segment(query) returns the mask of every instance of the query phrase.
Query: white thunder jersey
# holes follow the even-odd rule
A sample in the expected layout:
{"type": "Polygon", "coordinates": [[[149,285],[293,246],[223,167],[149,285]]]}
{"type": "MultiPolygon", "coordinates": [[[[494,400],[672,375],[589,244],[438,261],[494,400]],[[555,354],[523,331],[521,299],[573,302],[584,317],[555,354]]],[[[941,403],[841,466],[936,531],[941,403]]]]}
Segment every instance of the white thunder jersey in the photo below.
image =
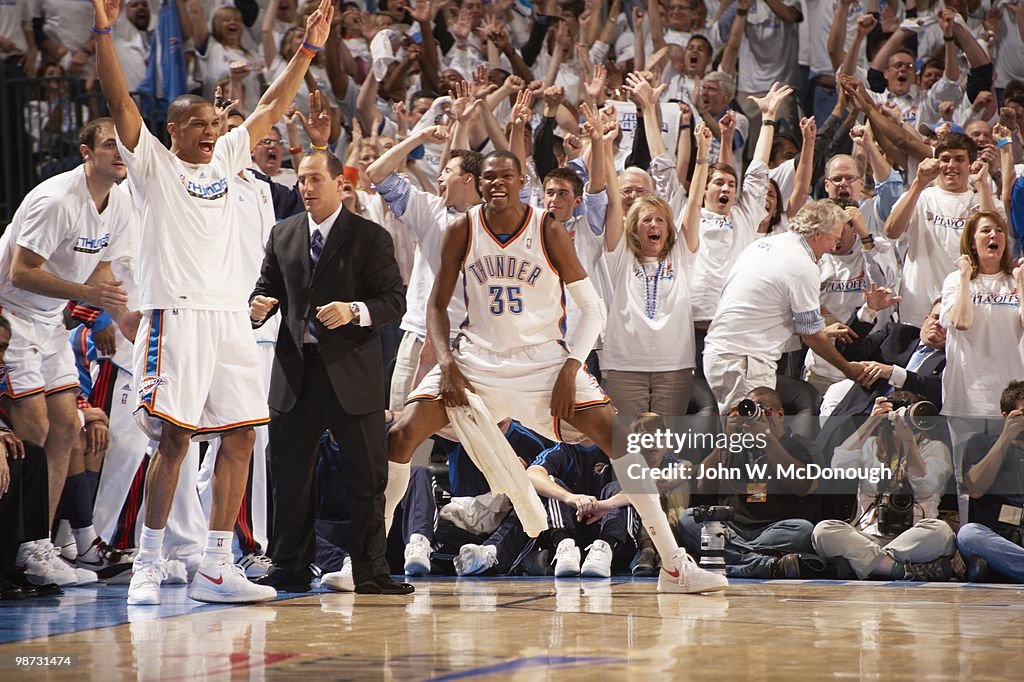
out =
{"type": "Polygon", "coordinates": [[[566,320],[564,287],[559,274],[548,260],[543,235],[544,212],[528,207],[519,229],[503,244],[486,225],[484,205],[477,205],[468,210],[469,229],[467,248],[463,266],[463,276],[467,306],[467,316],[460,330],[475,346],[494,352],[504,352],[524,346],[534,346],[553,341],[561,342],[564,336],[566,320]]]}
{"type": "Polygon", "coordinates": [[[168,150],[143,126],[135,150],[131,153],[118,141],[119,149],[136,192],[142,227],[138,268],[142,310],[181,309],[248,312],[248,296],[253,284],[241,235],[240,204],[235,198],[242,180],[236,175],[250,164],[248,129],[240,127],[219,138],[210,164],[196,166],[182,161],[168,150]]]}
{"type": "Polygon", "coordinates": [[[129,196],[116,188],[112,189],[103,213],[98,212],[87,185],[84,164],[74,169],[48,179],[37,186],[26,196],[0,241],[0,306],[10,309],[23,318],[54,324],[62,324],[62,313],[67,301],[34,293],[15,287],[10,281],[9,274],[16,245],[26,249],[46,259],[41,269],[52,275],[74,283],[85,283],[101,261],[111,261],[124,253],[126,247],[121,243],[134,217],[129,196]]]}

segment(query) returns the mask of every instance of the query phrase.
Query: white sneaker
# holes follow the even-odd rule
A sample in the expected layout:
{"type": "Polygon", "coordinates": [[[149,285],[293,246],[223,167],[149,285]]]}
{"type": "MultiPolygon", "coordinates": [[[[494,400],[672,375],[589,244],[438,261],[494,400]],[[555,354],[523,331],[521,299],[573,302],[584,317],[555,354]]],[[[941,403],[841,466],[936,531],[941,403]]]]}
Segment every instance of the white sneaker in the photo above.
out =
{"type": "Polygon", "coordinates": [[[606,541],[600,540],[596,540],[587,549],[587,555],[581,569],[580,574],[585,577],[604,578],[609,578],[611,574],[611,567],[613,555],[611,547],[606,541]]]}
{"type": "Polygon", "coordinates": [[[579,549],[571,538],[566,538],[560,542],[556,549],[554,561],[554,577],[574,577],[580,575],[580,562],[581,554],[579,549]]]}
{"type": "Polygon", "coordinates": [[[99,579],[97,574],[89,569],[81,568],[72,568],[71,570],[75,573],[77,580],[75,584],[79,586],[97,583],[99,579]]]}
{"type": "Polygon", "coordinates": [[[58,523],[57,529],[54,535],[54,544],[59,550],[60,556],[68,562],[74,562],[78,555],[77,543],[72,533],[69,521],[65,519],[61,519],[58,523]]]}
{"type": "Polygon", "coordinates": [[[253,583],[248,580],[240,567],[225,561],[212,566],[203,566],[196,573],[188,589],[188,596],[193,600],[211,603],[248,603],[269,601],[276,598],[278,592],[272,587],[253,583]]]}
{"type": "Polygon", "coordinates": [[[267,574],[272,565],[272,559],[261,553],[251,553],[241,558],[238,564],[244,571],[247,578],[256,578],[264,576],[267,574]]]}
{"type": "Polygon", "coordinates": [[[425,536],[418,534],[412,534],[404,552],[405,563],[404,568],[404,574],[411,576],[425,576],[430,573],[432,548],[430,542],[425,536]]]}
{"type": "Polygon", "coordinates": [[[479,574],[497,564],[496,547],[492,545],[484,545],[466,544],[461,547],[458,555],[453,562],[457,575],[462,576],[479,574]]]}
{"type": "Polygon", "coordinates": [[[49,540],[39,540],[31,542],[24,543],[19,547],[16,557],[16,567],[24,570],[27,578],[36,585],[55,584],[62,586],[68,586],[78,584],[79,578],[75,572],[65,561],[60,558],[59,552],[49,540]]]}
{"type": "Polygon", "coordinates": [[[658,592],[693,593],[713,592],[725,589],[728,585],[728,581],[725,576],[701,569],[693,559],[681,547],[662,568],[659,574],[658,585],[658,592]]]}
{"type": "Polygon", "coordinates": [[[339,592],[354,592],[354,581],[352,573],[352,563],[350,557],[345,556],[341,570],[323,574],[320,579],[320,585],[329,590],[339,592]]]}
{"type": "Polygon", "coordinates": [[[166,559],[161,562],[160,567],[163,575],[162,580],[162,584],[171,585],[180,585],[188,583],[187,570],[185,565],[182,561],[175,559],[166,559]]]}
{"type": "Polygon", "coordinates": [[[128,591],[127,601],[128,605],[160,605],[160,585],[163,578],[163,573],[158,562],[141,562],[136,559],[133,566],[133,571],[128,591]]]}

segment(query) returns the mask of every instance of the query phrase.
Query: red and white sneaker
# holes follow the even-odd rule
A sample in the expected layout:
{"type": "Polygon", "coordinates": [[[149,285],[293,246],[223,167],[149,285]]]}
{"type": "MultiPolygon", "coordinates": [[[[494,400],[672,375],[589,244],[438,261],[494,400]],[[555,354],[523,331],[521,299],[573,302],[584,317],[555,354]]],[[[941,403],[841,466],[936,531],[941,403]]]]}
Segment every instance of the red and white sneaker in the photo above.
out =
{"type": "Polygon", "coordinates": [[[251,603],[269,601],[276,598],[277,592],[273,587],[252,583],[245,576],[244,570],[234,564],[224,562],[211,566],[203,566],[198,569],[188,589],[188,596],[197,601],[212,603],[251,603]]]}
{"type": "Polygon", "coordinates": [[[681,547],[662,568],[659,574],[658,585],[658,592],[691,593],[700,593],[724,590],[728,585],[728,579],[723,575],[702,569],[681,547]]]}

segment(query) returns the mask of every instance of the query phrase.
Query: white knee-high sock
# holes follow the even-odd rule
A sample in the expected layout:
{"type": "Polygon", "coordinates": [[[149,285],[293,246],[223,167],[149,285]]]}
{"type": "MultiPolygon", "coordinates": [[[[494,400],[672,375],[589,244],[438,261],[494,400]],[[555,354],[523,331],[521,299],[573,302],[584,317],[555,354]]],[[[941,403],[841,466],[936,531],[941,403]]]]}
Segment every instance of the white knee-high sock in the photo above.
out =
{"type": "Polygon", "coordinates": [[[388,461],[388,478],[385,493],[385,505],[384,518],[386,535],[389,534],[395,510],[406,493],[410,479],[411,463],[400,463],[388,461]]]}
{"type": "MultiPolygon", "coordinates": [[[[665,514],[660,505],[659,496],[656,485],[653,480],[647,477],[640,479],[629,476],[631,464],[641,464],[641,471],[646,471],[647,465],[640,456],[627,454],[611,461],[619,482],[630,503],[638,513],[644,526],[661,557],[663,566],[668,566],[673,555],[678,551],[679,547],[665,514]]],[[[634,468],[634,475],[638,469],[634,468]]]]}

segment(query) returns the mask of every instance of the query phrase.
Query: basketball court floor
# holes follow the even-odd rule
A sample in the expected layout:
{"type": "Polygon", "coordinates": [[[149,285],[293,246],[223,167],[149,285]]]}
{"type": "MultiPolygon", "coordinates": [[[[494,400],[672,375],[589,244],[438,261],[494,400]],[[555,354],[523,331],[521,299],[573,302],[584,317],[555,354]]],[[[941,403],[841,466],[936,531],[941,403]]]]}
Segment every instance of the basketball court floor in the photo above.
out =
{"type": "Polygon", "coordinates": [[[716,679],[727,680],[878,679],[887,680],[1024,680],[1024,590],[1020,585],[853,583],[832,581],[735,581],[725,593],[717,596],[659,595],[654,579],[554,580],[550,578],[476,579],[433,578],[417,580],[415,595],[392,597],[317,592],[253,606],[202,605],[187,599],[185,586],[165,588],[160,607],[126,607],[126,585],[68,589],[63,597],[0,602],[0,679],[195,680],[596,680],[716,679]]]}

